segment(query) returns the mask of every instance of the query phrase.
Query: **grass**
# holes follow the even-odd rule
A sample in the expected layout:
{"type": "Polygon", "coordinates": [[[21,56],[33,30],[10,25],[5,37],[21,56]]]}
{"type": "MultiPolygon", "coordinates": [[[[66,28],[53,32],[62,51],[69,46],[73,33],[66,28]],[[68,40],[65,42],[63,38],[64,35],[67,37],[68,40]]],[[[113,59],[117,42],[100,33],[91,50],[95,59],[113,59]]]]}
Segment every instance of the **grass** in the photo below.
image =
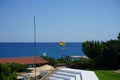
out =
{"type": "Polygon", "coordinates": [[[99,79],[100,80],[120,80],[120,74],[118,73],[113,72],[111,71],[99,70],[97,70],[93,71],[95,72],[99,79]]]}

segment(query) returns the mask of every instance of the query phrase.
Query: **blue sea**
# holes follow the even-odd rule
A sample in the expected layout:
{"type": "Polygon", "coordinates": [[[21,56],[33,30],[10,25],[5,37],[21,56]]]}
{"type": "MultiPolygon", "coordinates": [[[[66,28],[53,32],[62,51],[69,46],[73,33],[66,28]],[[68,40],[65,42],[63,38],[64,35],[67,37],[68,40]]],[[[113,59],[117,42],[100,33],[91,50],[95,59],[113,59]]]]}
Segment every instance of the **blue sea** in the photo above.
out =
{"type": "MultiPolygon", "coordinates": [[[[65,46],[63,47],[58,44],[60,43],[50,42],[52,43],[48,42],[41,43],[43,42],[39,43],[36,43],[36,55],[38,56],[42,56],[45,52],[47,56],[51,57],[56,58],[56,59],[61,57],[65,55],[72,56],[84,56],[84,54],[82,50],[82,44],[80,43],[65,43],[65,46]]],[[[22,43],[18,42],[20,43],[0,43],[0,58],[16,57],[21,57],[34,56],[34,43],[22,43]]]]}

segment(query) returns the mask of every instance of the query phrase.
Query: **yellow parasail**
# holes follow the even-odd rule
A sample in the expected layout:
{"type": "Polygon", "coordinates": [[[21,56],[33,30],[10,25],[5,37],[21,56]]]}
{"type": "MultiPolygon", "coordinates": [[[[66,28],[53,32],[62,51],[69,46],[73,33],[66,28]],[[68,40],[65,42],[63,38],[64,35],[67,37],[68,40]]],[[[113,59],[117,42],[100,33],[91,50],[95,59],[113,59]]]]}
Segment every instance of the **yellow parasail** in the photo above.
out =
{"type": "Polygon", "coordinates": [[[63,41],[62,41],[58,44],[61,46],[65,46],[65,42],[63,41]]]}

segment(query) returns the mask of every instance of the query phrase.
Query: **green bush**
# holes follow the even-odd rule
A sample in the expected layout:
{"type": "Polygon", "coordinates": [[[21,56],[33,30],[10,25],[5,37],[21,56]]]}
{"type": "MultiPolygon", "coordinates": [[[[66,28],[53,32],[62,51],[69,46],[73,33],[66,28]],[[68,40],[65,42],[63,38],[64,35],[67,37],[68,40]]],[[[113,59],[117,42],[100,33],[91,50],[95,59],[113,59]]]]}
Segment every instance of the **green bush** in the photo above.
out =
{"type": "Polygon", "coordinates": [[[52,66],[53,66],[57,64],[57,60],[51,57],[43,56],[40,57],[48,61],[49,63],[48,64],[52,66]]]}
{"type": "Polygon", "coordinates": [[[26,65],[15,63],[11,63],[13,64],[8,64],[9,68],[10,66],[11,71],[18,72],[27,72],[28,70],[26,65]]]}
{"type": "Polygon", "coordinates": [[[71,63],[70,67],[72,68],[83,69],[91,69],[92,67],[92,61],[89,59],[82,58],[78,60],[73,60],[71,63]]]}
{"type": "Polygon", "coordinates": [[[10,67],[6,64],[0,64],[0,80],[16,80],[17,79],[17,75],[14,70],[13,72],[10,67]]]}

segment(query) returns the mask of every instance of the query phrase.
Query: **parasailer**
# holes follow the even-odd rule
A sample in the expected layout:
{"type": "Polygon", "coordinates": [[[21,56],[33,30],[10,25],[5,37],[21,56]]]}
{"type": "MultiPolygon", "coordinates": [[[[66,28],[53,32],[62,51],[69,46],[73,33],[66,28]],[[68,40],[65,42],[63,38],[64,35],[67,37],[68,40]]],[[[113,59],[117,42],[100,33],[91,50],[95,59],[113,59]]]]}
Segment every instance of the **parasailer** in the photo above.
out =
{"type": "Polygon", "coordinates": [[[65,42],[63,41],[61,41],[60,43],[59,41],[59,45],[63,48],[60,50],[64,51],[67,49],[63,46],[65,46],[65,42]]]}

